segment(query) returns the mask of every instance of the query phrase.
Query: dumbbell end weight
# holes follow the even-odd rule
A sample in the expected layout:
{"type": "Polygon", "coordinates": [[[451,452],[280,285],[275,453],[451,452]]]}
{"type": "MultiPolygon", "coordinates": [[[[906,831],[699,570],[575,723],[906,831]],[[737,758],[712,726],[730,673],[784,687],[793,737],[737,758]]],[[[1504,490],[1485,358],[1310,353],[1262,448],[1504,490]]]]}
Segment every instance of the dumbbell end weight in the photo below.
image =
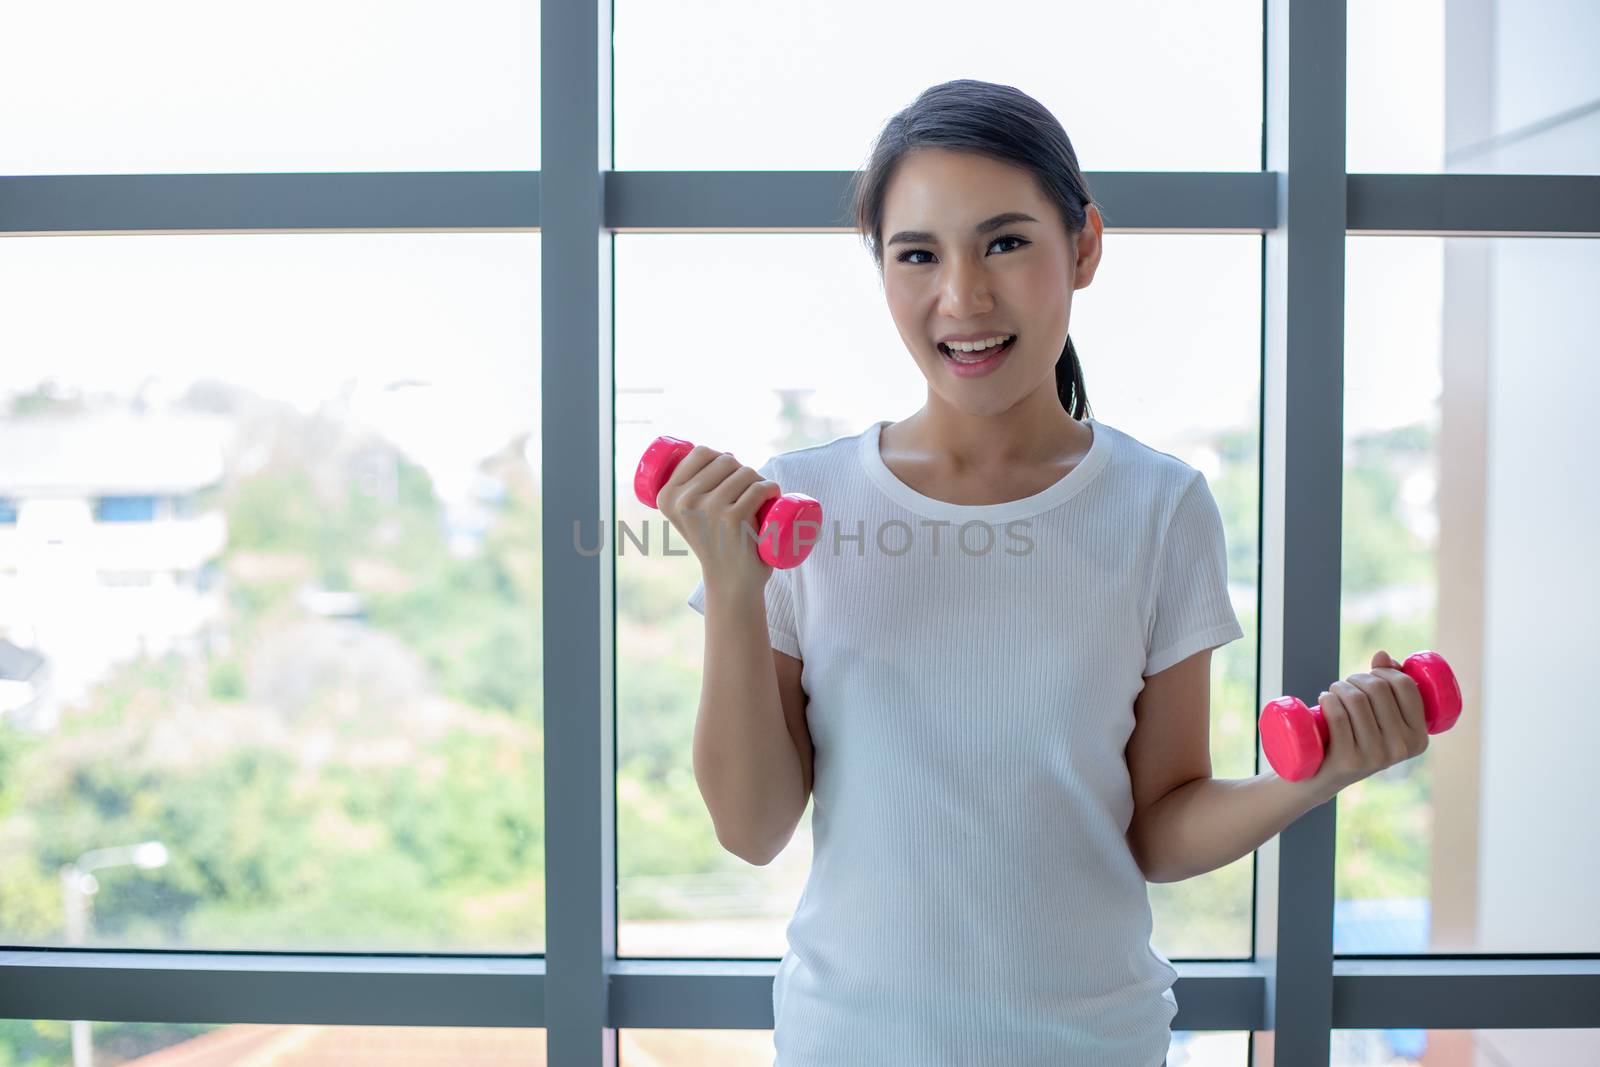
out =
{"type": "Polygon", "coordinates": [[[1328,735],[1326,722],[1319,707],[1308,707],[1296,697],[1284,696],[1268,702],[1261,714],[1258,725],[1263,749],[1270,764],[1280,777],[1290,781],[1300,781],[1312,776],[1320,766],[1327,744],[1328,735]]]}
{"type": "Polygon", "coordinates": [[[638,465],[634,478],[634,489],[637,500],[649,507],[656,508],[658,494],[669,478],[676,465],[695,447],[689,441],[666,435],[657,437],[645,450],[638,465]]]}
{"type": "MultiPolygon", "coordinates": [[[[1327,722],[1319,706],[1308,707],[1294,696],[1284,696],[1269,702],[1264,708],[1259,721],[1263,748],[1273,769],[1285,780],[1298,781],[1314,776],[1320,766],[1329,741],[1327,722]]],[[[1406,658],[1401,668],[1417,684],[1423,700],[1428,732],[1438,734],[1451,728],[1460,717],[1463,702],[1457,680],[1445,659],[1435,651],[1419,651],[1406,658]]]]}
{"type": "Polygon", "coordinates": [[[1462,713],[1463,701],[1457,679],[1443,656],[1431,651],[1420,651],[1406,658],[1402,668],[1418,685],[1424,704],[1429,735],[1441,733],[1454,726],[1462,713]]]}
{"type": "Polygon", "coordinates": [[[799,565],[809,554],[814,545],[821,527],[822,511],[820,503],[805,493],[791,492],[764,502],[757,510],[755,524],[760,535],[757,542],[758,556],[776,569],[788,569],[799,565]]]}

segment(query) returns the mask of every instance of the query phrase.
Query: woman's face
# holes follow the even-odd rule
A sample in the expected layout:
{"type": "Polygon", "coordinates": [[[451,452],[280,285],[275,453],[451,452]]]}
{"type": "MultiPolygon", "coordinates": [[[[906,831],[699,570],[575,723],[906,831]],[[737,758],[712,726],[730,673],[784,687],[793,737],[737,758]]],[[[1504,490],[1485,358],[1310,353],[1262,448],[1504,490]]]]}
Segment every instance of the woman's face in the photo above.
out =
{"type": "Polygon", "coordinates": [[[1055,366],[1066,342],[1073,290],[1089,285],[1100,256],[1101,223],[1096,207],[1088,205],[1089,222],[1075,239],[1067,233],[1060,212],[1044,195],[1028,170],[975,153],[923,147],[904,156],[884,194],[882,281],[897,330],[934,391],[949,404],[975,415],[1005,412],[1039,388],[1055,396],[1055,366]],[[964,339],[1015,334],[1016,338],[991,371],[976,377],[960,375],[938,343],[954,334],[964,339]],[[1031,217],[991,224],[990,220],[1013,212],[1031,217]]]}

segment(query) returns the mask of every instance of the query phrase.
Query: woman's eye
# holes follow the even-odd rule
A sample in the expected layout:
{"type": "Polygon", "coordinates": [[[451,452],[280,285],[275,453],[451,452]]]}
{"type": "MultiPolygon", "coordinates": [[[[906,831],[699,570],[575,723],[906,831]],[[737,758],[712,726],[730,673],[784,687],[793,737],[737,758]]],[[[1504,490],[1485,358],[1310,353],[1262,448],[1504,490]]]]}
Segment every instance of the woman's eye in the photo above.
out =
{"type": "MultiPolygon", "coordinates": [[[[915,255],[925,255],[932,254],[923,249],[913,249],[902,252],[897,257],[897,261],[920,265],[924,261],[915,261],[908,258],[915,255]]],[[[1018,247],[1028,244],[1026,240],[1014,235],[1007,235],[995,239],[991,242],[989,247],[1005,242],[1017,242],[1018,247]]]]}

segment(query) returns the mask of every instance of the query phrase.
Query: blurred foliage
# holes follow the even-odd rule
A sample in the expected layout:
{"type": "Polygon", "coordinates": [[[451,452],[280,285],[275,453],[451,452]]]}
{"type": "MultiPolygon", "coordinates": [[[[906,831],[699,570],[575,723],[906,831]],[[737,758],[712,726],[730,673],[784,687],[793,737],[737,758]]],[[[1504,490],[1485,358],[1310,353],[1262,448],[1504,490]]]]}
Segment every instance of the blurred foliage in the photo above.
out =
{"type": "Polygon", "coordinates": [[[211,697],[218,702],[238,702],[244,695],[245,679],[241,665],[236,658],[228,657],[215,660],[210,665],[208,677],[208,686],[211,697]]]}
{"type": "MultiPolygon", "coordinates": [[[[115,1067],[130,1060],[193,1038],[219,1028],[213,1024],[92,1023],[93,1063],[98,1067],[115,1067]]],[[[70,1049],[70,1022],[49,1020],[0,1020],[0,1067],[65,1067],[73,1062],[70,1049]]]]}

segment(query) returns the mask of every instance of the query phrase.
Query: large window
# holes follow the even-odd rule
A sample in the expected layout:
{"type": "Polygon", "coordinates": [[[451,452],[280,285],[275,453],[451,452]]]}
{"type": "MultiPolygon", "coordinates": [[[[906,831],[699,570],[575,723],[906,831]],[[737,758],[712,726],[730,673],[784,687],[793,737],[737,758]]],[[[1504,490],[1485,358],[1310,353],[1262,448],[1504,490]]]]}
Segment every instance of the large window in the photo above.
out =
{"type": "Polygon", "coordinates": [[[1600,434],[1590,411],[1600,380],[1593,354],[1600,316],[1591,294],[1600,283],[1600,244],[1592,240],[1352,237],[1347,248],[1346,410],[1340,676],[1367,669],[1373,649],[1385,648],[1399,658],[1424,647],[1445,651],[1471,710],[1421,756],[1355,785],[1340,795],[1335,947],[1347,953],[1600,953],[1600,924],[1591,907],[1600,850],[1600,801],[1589,784],[1589,756],[1600,749],[1600,726],[1572,710],[1573,665],[1584,661],[1600,601],[1600,565],[1588,547],[1600,516],[1600,480],[1592,471],[1600,434]]]}
{"type": "Polygon", "coordinates": [[[1475,174],[1600,174],[1600,66],[1592,61],[1600,42],[1600,6],[1581,0],[1527,0],[1517,3],[1453,0],[1396,3],[1389,0],[1348,0],[1348,168],[1354,172],[1420,172],[1475,174]]]}
{"type": "Polygon", "coordinates": [[[1600,1030],[1600,935],[1591,901],[1600,812],[1585,785],[1597,739],[1580,674],[1600,587],[1585,537],[1600,518],[1592,473],[1596,254],[1595,14],[1576,2],[1018,4],[438,3],[376,5],[11,5],[0,17],[0,278],[0,1003],[0,1064],[167,1063],[251,1054],[362,1058],[678,1067],[771,1062],[772,979],[811,858],[809,810],[788,850],[758,869],[719,847],[690,767],[704,624],[683,602],[699,575],[692,556],[590,545],[597,521],[660,525],[631,495],[632,466],[656,434],[688,436],[754,461],[912,413],[925,397],[842,200],[881,123],[928,85],[963,76],[1018,85],[1062,118],[1108,225],[1104,262],[1071,322],[1096,417],[1204,471],[1226,524],[1230,594],[1246,635],[1213,658],[1211,752],[1218,778],[1264,770],[1254,724],[1263,702],[1366,669],[1372,652],[1437,648],[1459,669],[1468,709],[1424,756],[1350,788],[1244,858],[1198,879],[1150,886],[1155,944],[1179,969],[1170,1067],[1585,1061],[1600,1030]]]}
{"type": "Polygon", "coordinates": [[[81,0],[72,4],[8,4],[0,9],[0,38],[11,43],[0,81],[0,175],[537,169],[540,165],[539,0],[481,0],[457,6],[441,0],[386,0],[381,5],[293,0],[265,5],[218,5],[202,0],[170,0],[134,7],[111,0],[81,0]]]}
{"type": "Polygon", "coordinates": [[[8,944],[344,951],[542,951],[544,923],[539,592],[537,310],[523,295],[538,284],[537,234],[354,234],[21,237],[0,242],[0,287],[10,300],[0,331],[0,490],[18,511],[0,544],[9,595],[0,598],[0,636],[40,657],[48,669],[15,680],[1,724],[0,935],[8,944]]]}
{"type": "Polygon", "coordinates": [[[696,0],[616,0],[615,9],[615,165],[628,170],[845,170],[861,165],[878,125],[929,85],[964,76],[1017,85],[1062,117],[1083,165],[1104,170],[1250,171],[1259,166],[1262,5],[1245,0],[1217,0],[1200,6],[1179,0],[1041,5],[1024,0],[1000,0],[979,6],[957,0],[924,0],[912,9],[899,4],[814,0],[796,7],[696,0]]]}

